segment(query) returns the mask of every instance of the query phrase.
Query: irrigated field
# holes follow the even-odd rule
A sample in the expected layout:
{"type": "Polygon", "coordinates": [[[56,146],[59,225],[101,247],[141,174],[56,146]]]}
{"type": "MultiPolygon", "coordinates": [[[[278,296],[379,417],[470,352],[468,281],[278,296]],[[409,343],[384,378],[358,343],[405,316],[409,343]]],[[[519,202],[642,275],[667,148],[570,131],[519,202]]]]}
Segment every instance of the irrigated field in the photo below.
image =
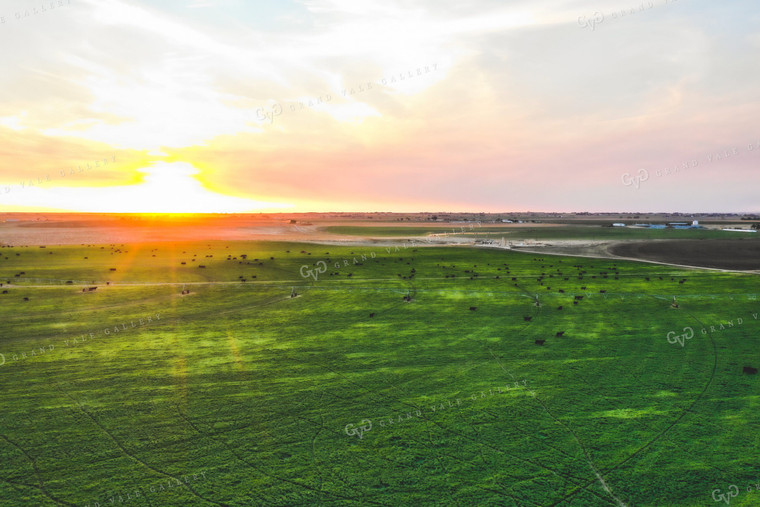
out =
{"type": "MultiPolygon", "coordinates": [[[[508,240],[550,240],[571,239],[594,240],[639,240],[668,239],[672,240],[689,239],[737,239],[737,233],[713,229],[658,229],[611,227],[575,225],[565,225],[557,226],[548,224],[540,227],[524,225],[516,226],[479,226],[475,224],[463,224],[458,226],[422,227],[409,226],[404,227],[334,226],[324,228],[327,232],[340,235],[391,237],[401,237],[420,236],[432,234],[441,234],[499,238],[503,237],[508,240]]],[[[757,233],[740,238],[749,241],[757,240],[757,233]]]]}
{"type": "Polygon", "coordinates": [[[758,505],[760,492],[746,487],[760,476],[759,392],[757,375],[743,373],[744,366],[758,367],[758,276],[682,269],[645,264],[462,248],[344,247],[287,243],[197,243],[0,249],[0,350],[0,460],[0,505],[419,505],[714,505],[714,491],[739,486],[730,505],[758,505]]]}

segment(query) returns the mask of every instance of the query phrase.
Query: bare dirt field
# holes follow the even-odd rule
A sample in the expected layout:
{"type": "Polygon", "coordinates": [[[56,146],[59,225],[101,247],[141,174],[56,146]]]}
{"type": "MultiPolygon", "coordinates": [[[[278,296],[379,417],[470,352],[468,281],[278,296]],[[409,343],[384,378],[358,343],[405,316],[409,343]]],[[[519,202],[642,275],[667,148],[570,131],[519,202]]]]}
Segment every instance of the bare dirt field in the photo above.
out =
{"type": "Polygon", "coordinates": [[[610,245],[608,250],[612,255],[661,262],[722,269],[739,270],[760,270],[760,243],[754,241],[738,240],[689,240],[667,241],[629,242],[610,245]]]}

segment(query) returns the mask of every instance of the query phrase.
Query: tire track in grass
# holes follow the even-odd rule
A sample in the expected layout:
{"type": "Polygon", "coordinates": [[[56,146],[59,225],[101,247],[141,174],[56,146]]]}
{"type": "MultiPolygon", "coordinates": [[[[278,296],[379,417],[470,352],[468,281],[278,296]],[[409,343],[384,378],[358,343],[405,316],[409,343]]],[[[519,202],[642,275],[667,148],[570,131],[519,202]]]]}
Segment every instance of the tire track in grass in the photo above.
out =
{"type": "Polygon", "coordinates": [[[39,484],[38,489],[48,498],[59,504],[74,506],[75,504],[56,498],[49,493],[46,489],[39,470],[36,463],[36,459],[31,456],[26,450],[3,434],[0,434],[0,437],[18,450],[28,459],[32,466],[38,482],[39,484]]]}
{"type": "MultiPolygon", "coordinates": [[[[500,488],[501,492],[488,488],[478,485],[474,485],[478,488],[484,491],[490,491],[499,494],[500,496],[507,497],[514,501],[516,505],[520,505],[519,504],[513,495],[509,493],[505,486],[498,482],[495,484],[500,488]]],[[[491,468],[490,464],[488,464],[485,456],[483,452],[482,448],[478,448],[478,452],[483,463],[484,467],[487,466],[491,468]]],[[[539,505],[532,501],[523,499],[526,501],[534,505],[539,505]]],[[[491,478],[493,481],[493,476],[491,478]]]]}
{"type": "MultiPolygon", "coordinates": [[[[575,459],[576,457],[569,454],[563,450],[552,446],[543,441],[538,439],[534,436],[527,432],[522,435],[528,438],[535,441],[542,446],[560,454],[564,455],[566,457],[571,459],[575,459]]],[[[499,420],[499,414],[486,409],[482,409],[487,413],[493,416],[495,419],[499,420]]],[[[572,477],[573,479],[581,481],[586,479],[577,477],[571,475],[572,476],[565,476],[564,479],[569,482],[568,477],[572,477]]],[[[588,492],[595,494],[602,500],[608,500],[602,496],[597,493],[593,491],[588,492]]],[[[510,374],[514,380],[515,377],[510,372],[510,374]]],[[[473,432],[478,433],[474,428],[473,427],[473,432]]],[[[481,453],[482,457],[482,449],[479,449],[481,453]]]]}
{"type": "MultiPolygon", "coordinates": [[[[638,424],[654,433],[658,432],[660,430],[645,422],[639,420],[638,424]]],[[[649,386],[640,380],[636,374],[629,371],[630,376],[643,387],[648,388],[649,386]]],[[[722,430],[718,425],[709,421],[702,421],[701,424],[710,426],[717,431],[722,430]]],[[[611,401],[609,397],[603,394],[599,395],[606,400],[610,406],[618,407],[618,404],[611,401]]],[[[706,462],[706,465],[725,474],[728,472],[716,466],[706,462]]],[[[681,448],[681,452],[685,452],[693,458],[697,458],[697,456],[690,451],[681,448]]],[[[676,446],[676,442],[672,443],[676,446]]]]}
{"type": "MultiPolygon", "coordinates": [[[[14,487],[17,492],[25,492],[20,486],[32,489],[38,491],[44,495],[45,491],[38,485],[31,484],[27,484],[19,481],[15,481],[11,479],[0,477],[0,481],[7,483],[14,487]]],[[[63,502],[58,502],[50,497],[46,497],[51,499],[57,505],[61,505],[63,502]]],[[[73,505],[72,503],[68,505],[73,505]]]]}
{"type": "MultiPolygon", "coordinates": [[[[575,458],[562,450],[554,447],[550,445],[543,442],[538,442],[543,446],[553,450],[562,454],[569,458],[575,458]]],[[[504,368],[493,353],[493,350],[488,349],[489,353],[496,359],[499,366],[511,376],[513,380],[517,380],[516,379],[513,374],[504,368]]],[[[518,286],[521,290],[525,293],[526,297],[531,297],[537,301],[538,301],[538,294],[533,297],[531,296],[529,291],[518,286]]],[[[522,335],[531,325],[530,323],[526,325],[519,331],[518,336],[522,335]]],[[[538,312],[540,316],[541,310],[541,306],[538,306],[539,310],[538,312]]],[[[532,391],[530,391],[531,395],[535,397],[535,393],[532,391]]],[[[546,411],[546,407],[542,404],[541,404],[545,411],[546,411]]],[[[547,411],[548,414],[553,418],[552,414],[547,411]]],[[[576,440],[580,445],[580,442],[576,436],[576,440]]],[[[531,438],[536,438],[529,435],[527,435],[531,438]]],[[[581,448],[585,450],[581,444],[581,448]]],[[[593,471],[593,465],[592,468],[593,471]]]]}
{"type": "MultiPolygon", "coordinates": [[[[536,468],[542,469],[556,476],[560,479],[564,480],[579,487],[585,488],[587,485],[582,486],[575,478],[571,479],[560,474],[550,467],[542,463],[509,453],[489,443],[483,443],[466,434],[444,426],[437,422],[427,417],[423,417],[421,419],[427,421],[452,434],[457,435],[478,445],[483,446],[497,453],[502,454],[515,460],[526,463],[536,468]]],[[[410,407],[416,410],[421,410],[417,406],[403,401],[390,399],[392,401],[410,407]]],[[[347,379],[347,381],[355,386],[358,391],[368,392],[365,388],[347,379]]],[[[333,373],[343,376],[343,375],[323,365],[327,369],[333,373]]],[[[378,396],[388,398],[386,395],[381,394],[378,396]]],[[[587,492],[598,494],[591,490],[587,492]]],[[[594,482],[590,480],[589,484],[594,482]]]]}
{"type": "MultiPolygon", "coordinates": [[[[528,432],[524,432],[523,435],[533,440],[542,445],[546,448],[557,453],[562,455],[567,458],[572,459],[576,459],[577,457],[570,454],[562,449],[549,444],[535,437],[528,432]]],[[[500,414],[496,412],[492,412],[484,409],[486,412],[496,418],[498,418],[500,414]]],[[[575,478],[579,480],[584,480],[586,479],[573,476],[575,478]]],[[[536,411],[537,414],[541,412],[536,411]]]]}
{"type": "MultiPolygon", "coordinates": [[[[279,302],[280,301],[286,301],[290,299],[290,297],[282,298],[278,296],[274,298],[270,300],[269,300],[262,304],[256,306],[262,306],[279,302]]],[[[294,417],[296,417],[314,425],[319,426],[319,425],[308,419],[297,416],[294,417]]],[[[250,424],[249,424],[234,428],[238,430],[251,426],[250,424]]],[[[401,305],[404,303],[393,303],[392,307],[396,307],[401,305]]],[[[327,430],[332,431],[332,428],[325,427],[323,423],[322,428],[323,428],[327,430]]],[[[341,481],[348,487],[353,488],[353,486],[348,485],[345,481],[341,481]]],[[[332,494],[330,493],[325,493],[324,491],[320,490],[315,490],[324,494],[332,494]]],[[[215,438],[212,434],[208,434],[208,435],[211,439],[215,438]]],[[[278,477],[274,476],[270,474],[271,477],[282,480],[278,477]]],[[[186,419],[186,421],[192,425],[189,420],[186,419]]],[[[330,395],[335,396],[337,396],[331,393],[329,393],[330,395]]],[[[237,307],[235,310],[229,310],[232,311],[237,311],[237,307]]],[[[217,314],[214,312],[210,312],[208,313],[213,313],[217,314]]],[[[267,473],[262,471],[262,473],[267,473]]],[[[346,289],[341,289],[344,290],[346,289]]],[[[398,289],[393,289],[396,290],[398,289]]],[[[234,430],[229,430],[232,431],[234,430]]]]}
{"type": "MultiPolygon", "coordinates": [[[[300,482],[280,477],[270,473],[242,458],[228,443],[217,438],[213,435],[209,433],[205,433],[196,426],[186,415],[182,413],[180,408],[175,404],[176,411],[182,419],[186,421],[189,426],[200,435],[211,439],[219,443],[229,450],[238,460],[264,475],[268,477],[312,491],[316,493],[320,493],[343,499],[361,503],[356,497],[351,497],[331,492],[321,491],[300,482]]],[[[384,505],[380,503],[365,499],[364,501],[377,505],[384,505]]]]}
{"type": "MultiPolygon", "coordinates": [[[[304,421],[318,428],[318,430],[312,442],[316,443],[316,437],[323,429],[332,433],[336,433],[333,428],[324,425],[324,418],[320,424],[307,418],[291,413],[282,415],[290,415],[296,418],[304,421]]],[[[341,476],[336,477],[341,481],[346,488],[352,489],[356,490],[355,486],[351,485],[345,480],[341,476]]],[[[323,391],[321,397],[327,394],[336,398],[346,401],[347,399],[331,393],[323,391]]],[[[385,310],[389,311],[401,306],[405,303],[392,303],[390,307],[385,310]]],[[[312,463],[314,463],[316,459],[316,448],[313,444],[312,451],[312,463]]],[[[336,290],[347,291],[353,290],[349,287],[341,287],[336,290]]],[[[380,457],[392,464],[396,465],[398,464],[383,456],[382,456],[380,457]]],[[[316,287],[312,281],[311,288],[319,290],[321,287],[316,287]]],[[[251,426],[249,423],[236,429],[240,429],[251,426]]],[[[324,492],[320,486],[319,492],[326,494],[333,494],[324,492]]],[[[390,289],[395,292],[399,292],[398,289],[390,289]]],[[[322,480],[321,472],[320,474],[319,472],[320,480],[322,480]]],[[[366,499],[366,493],[363,493],[366,499]]],[[[408,289],[406,293],[410,293],[408,289]]],[[[404,293],[404,291],[400,291],[400,293],[404,293]]],[[[303,405],[303,403],[299,403],[299,405],[303,405]]],[[[411,468],[407,466],[406,468],[411,468]]],[[[277,478],[279,477],[271,476],[277,478]]]]}
{"type": "MultiPolygon", "coordinates": [[[[416,468],[393,460],[381,454],[375,457],[385,461],[389,464],[398,467],[400,466],[406,469],[412,470],[416,470],[416,468]]],[[[322,424],[321,428],[338,436],[342,436],[342,432],[336,431],[332,427],[328,427],[321,423],[322,424]]],[[[463,464],[472,467],[476,467],[473,463],[464,461],[453,456],[443,453],[446,456],[452,459],[460,461],[463,464]]],[[[426,447],[426,443],[419,439],[408,436],[411,441],[417,444],[421,447],[426,447]]],[[[314,425],[317,425],[321,424],[307,418],[295,415],[295,417],[308,422],[314,425]]],[[[344,484],[348,485],[342,477],[338,477],[344,484]]]]}
{"type": "MultiPolygon", "coordinates": [[[[572,480],[566,476],[561,476],[552,469],[539,463],[534,463],[530,460],[508,453],[492,445],[482,444],[481,442],[477,441],[465,434],[455,431],[427,418],[422,419],[439,426],[443,430],[467,439],[471,440],[479,445],[484,445],[489,448],[514,459],[525,461],[537,467],[546,469],[548,471],[556,475],[560,478],[572,484],[578,485],[577,480],[583,481],[584,479],[572,477],[572,480]]],[[[416,406],[405,402],[401,402],[397,399],[395,399],[396,402],[413,408],[416,410],[420,409],[416,406]]],[[[335,374],[345,378],[345,376],[328,367],[323,365],[328,370],[335,374]]],[[[360,390],[367,390],[349,380],[348,382],[360,388],[360,390]]],[[[588,491],[602,498],[599,494],[592,490],[588,491]]],[[[379,396],[386,398],[390,398],[386,395],[381,395],[379,396]]],[[[347,398],[338,397],[347,401],[347,398]]],[[[392,386],[394,389],[398,386],[392,386]]]]}
{"type": "MultiPolygon", "coordinates": [[[[545,447],[559,454],[561,454],[568,458],[574,459],[576,456],[572,456],[563,450],[538,439],[529,433],[524,435],[545,447]]],[[[402,389],[401,384],[397,384],[390,387],[400,391],[407,395],[412,396],[406,389],[402,389]]],[[[499,415],[497,412],[493,412],[486,408],[481,409],[498,420],[499,415]]],[[[464,368],[460,371],[467,372],[481,365],[477,365],[470,368],[464,368]]],[[[345,401],[350,401],[348,398],[340,397],[330,392],[331,396],[337,397],[345,401]]],[[[414,382],[413,378],[405,383],[408,384],[414,382]]],[[[523,331],[530,326],[529,324],[523,328],[523,331]]],[[[574,477],[578,480],[585,480],[580,478],[574,477]]],[[[541,413],[538,409],[535,413],[541,413]]],[[[472,360],[468,365],[473,363],[472,360]]],[[[522,334],[522,330],[518,335],[522,334]]]]}
{"type": "MultiPolygon", "coordinates": [[[[461,465],[472,468],[474,470],[479,470],[475,464],[471,461],[467,461],[445,452],[438,450],[437,452],[449,459],[459,462],[461,465]]],[[[384,456],[384,455],[376,456],[392,465],[397,466],[401,465],[403,468],[408,469],[417,470],[414,467],[402,464],[384,456]]],[[[413,442],[424,448],[430,445],[420,439],[416,438],[412,435],[407,434],[406,436],[413,442]]],[[[322,428],[337,435],[341,435],[341,431],[335,431],[334,428],[328,427],[323,425],[322,428]]],[[[313,421],[299,416],[295,416],[313,424],[319,424],[313,421]]],[[[500,495],[504,496],[512,496],[505,493],[500,495]]],[[[338,397],[345,401],[349,400],[346,398],[338,397]]],[[[482,457],[482,449],[478,449],[481,455],[482,457]]],[[[497,492],[495,493],[499,494],[501,493],[497,492]]]]}
{"type": "MultiPolygon", "coordinates": [[[[303,417],[295,415],[294,417],[300,419],[320,428],[320,432],[322,428],[323,429],[334,432],[331,428],[328,427],[323,424],[321,426],[313,421],[303,417]]],[[[263,474],[273,478],[278,479],[285,482],[289,482],[289,480],[278,477],[268,473],[258,468],[254,468],[263,474]]],[[[316,492],[324,494],[336,496],[337,494],[326,492],[321,489],[319,490],[315,490],[299,483],[298,485],[316,492]]],[[[356,489],[355,487],[347,483],[342,477],[338,477],[345,486],[350,489],[356,489]]],[[[211,438],[215,438],[210,433],[206,435],[211,438]]],[[[356,501],[353,497],[345,497],[351,499],[352,501],[356,501]]],[[[251,425],[247,425],[239,428],[240,429],[251,425]]],[[[224,442],[220,442],[224,445],[229,449],[224,442]]],[[[253,466],[252,465],[251,465],[246,462],[249,466],[253,466]]],[[[382,503],[377,505],[383,505],[382,503]]],[[[364,496],[367,497],[366,493],[364,496]]]]}
{"type": "Polygon", "coordinates": [[[322,492],[324,481],[321,471],[316,463],[317,459],[316,442],[319,435],[324,427],[324,418],[325,417],[321,416],[322,420],[314,435],[311,440],[311,451],[310,449],[312,463],[319,479],[319,486],[318,490],[322,492]]]}
{"type": "MultiPolygon", "coordinates": [[[[708,335],[713,346],[714,354],[714,361],[712,371],[710,377],[702,390],[687,408],[683,409],[678,417],[658,434],[626,458],[613,466],[603,471],[603,473],[608,473],[614,471],[627,462],[652,445],[680,422],[692,409],[701,399],[714,380],[717,369],[717,346],[712,335],[708,335]]],[[[577,489],[567,494],[556,502],[549,506],[553,507],[576,495],[579,491],[577,489]]],[[[689,312],[685,312],[701,325],[705,326],[698,318],[689,312]]]]}
{"type": "MultiPolygon", "coordinates": [[[[618,499],[606,483],[594,464],[586,448],[573,430],[566,424],[551,413],[548,408],[536,395],[534,391],[529,391],[537,403],[539,403],[550,418],[563,427],[570,433],[578,445],[587,461],[588,464],[605,491],[616,501],[618,506],[625,507],[627,505],[618,499]]],[[[501,368],[506,372],[514,379],[514,375],[504,367],[494,353],[489,350],[501,368]]],[[[594,482],[590,482],[587,484],[591,484],[594,482]]]]}
{"type": "Polygon", "coordinates": [[[95,424],[99,428],[110,438],[123,453],[131,459],[156,473],[173,479],[199,499],[209,503],[223,507],[230,507],[226,504],[220,503],[210,499],[206,498],[198,493],[188,484],[184,483],[172,475],[150,465],[144,461],[130,453],[107,429],[74,398],[68,393],[61,389],[59,383],[54,384],[58,390],[67,397],[76,403],[80,410],[90,418],[95,424]]]}

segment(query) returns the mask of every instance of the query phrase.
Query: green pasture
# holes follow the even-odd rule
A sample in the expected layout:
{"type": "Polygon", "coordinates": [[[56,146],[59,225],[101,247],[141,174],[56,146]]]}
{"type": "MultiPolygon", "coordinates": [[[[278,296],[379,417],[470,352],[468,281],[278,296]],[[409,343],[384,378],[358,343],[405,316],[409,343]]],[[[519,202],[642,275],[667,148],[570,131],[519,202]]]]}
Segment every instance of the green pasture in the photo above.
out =
{"type": "MultiPolygon", "coordinates": [[[[760,493],[746,490],[760,478],[760,392],[757,375],[743,374],[743,366],[760,367],[758,276],[606,260],[543,256],[502,250],[426,247],[340,247],[292,243],[206,242],[187,244],[60,246],[0,249],[0,332],[0,505],[155,506],[222,505],[474,505],[565,506],[714,505],[713,492],[736,484],[740,491],[730,505],[758,505],[760,493]],[[674,340],[692,329],[690,339],[674,340]]],[[[641,231],[688,234],[693,231],[641,231]]]]}

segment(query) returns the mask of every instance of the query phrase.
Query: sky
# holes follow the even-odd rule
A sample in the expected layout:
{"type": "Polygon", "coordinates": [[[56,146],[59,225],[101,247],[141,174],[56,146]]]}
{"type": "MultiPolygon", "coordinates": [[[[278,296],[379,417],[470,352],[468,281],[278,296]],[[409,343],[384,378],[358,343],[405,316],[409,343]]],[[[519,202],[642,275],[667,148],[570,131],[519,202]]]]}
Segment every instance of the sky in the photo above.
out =
{"type": "Polygon", "coordinates": [[[0,212],[27,211],[190,213],[364,211],[409,212],[609,211],[760,212],[760,96],[760,4],[755,0],[723,2],[692,0],[475,0],[460,3],[435,0],[0,0],[0,212]]]}

